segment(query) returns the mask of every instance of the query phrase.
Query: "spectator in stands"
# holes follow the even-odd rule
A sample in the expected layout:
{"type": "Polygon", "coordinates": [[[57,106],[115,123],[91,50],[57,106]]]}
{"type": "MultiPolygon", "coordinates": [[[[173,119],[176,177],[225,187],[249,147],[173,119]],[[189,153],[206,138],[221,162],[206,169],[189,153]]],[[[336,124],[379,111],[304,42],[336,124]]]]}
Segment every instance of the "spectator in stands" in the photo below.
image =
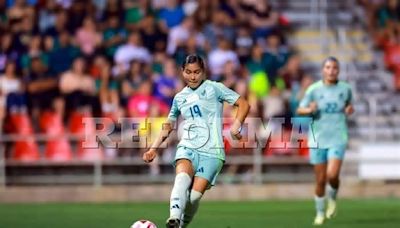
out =
{"type": "Polygon", "coordinates": [[[76,0],[74,1],[73,1],[71,6],[68,10],[68,18],[67,25],[68,29],[72,32],[76,32],[78,28],[82,26],[82,22],[86,19],[85,18],[91,17],[94,18],[93,12],[90,12],[92,4],[91,1],[88,1],[76,0]]]}
{"type": "Polygon", "coordinates": [[[50,36],[56,39],[60,36],[62,32],[66,31],[66,30],[72,33],[72,32],[67,26],[67,24],[68,16],[66,12],[62,10],[60,10],[56,15],[54,25],[48,27],[44,33],[46,36],[50,36]]]}
{"type": "Polygon", "coordinates": [[[132,61],[128,73],[122,82],[122,91],[121,98],[122,102],[121,103],[126,106],[127,102],[131,96],[135,95],[136,94],[138,90],[140,85],[146,80],[148,80],[149,76],[144,73],[145,63],[142,63],[138,61],[132,61]]]}
{"type": "Polygon", "coordinates": [[[50,75],[42,61],[41,57],[35,57],[31,59],[30,66],[30,70],[25,79],[26,87],[27,85],[28,104],[34,119],[38,119],[39,113],[43,113],[45,111],[55,111],[63,117],[64,111],[64,104],[63,100],[60,95],[58,85],[58,81],[59,81],[57,76],[50,75]]]}
{"type": "Polygon", "coordinates": [[[124,24],[125,20],[125,16],[123,4],[123,1],[117,0],[107,0],[106,3],[106,5],[103,12],[101,12],[102,14],[102,21],[106,21],[107,19],[111,17],[116,16],[119,18],[119,22],[121,25],[124,24]]]}
{"type": "Polygon", "coordinates": [[[218,43],[218,48],[213,50],[209,52],[208,60],[209,66],[209,68],[211,72],[211,78],[213,79],[217,77],[218,77],[218,75],[222,74],[225,63],[232,60],[233,66],[236,70],[237,69],[239,65],[239,60],[237,54],[232,50],[231,45],[229,41],[223,37],[220,37],[218,43]]]}
{"type": "Polygon", "coordinates": [[[88,58],[92,58],[100,44],[101,44],[102,38],[101,34],[97,31],[96,26],[96,25],[93,19],[89,17],[88,17],[84,19],[82,27],[80,27],[77,31],[75,36],[75,40],[77,45],[80,49],[82,54],[88,58]]]}
{"type": "Polygon", "coordinates": [[[245,64],[249,59],[251,54],[251,50],[254,45],[254,44],[248,25],[245,24],[239,27],[237,36],[235,41],[236,47],[236,52],[238,55],[241,64],[245,64]]]}
{"type": "Polygon", "coordinates": [[[143,43],[146,48],[152,53],[156,52],[157,51],[162,51],[164,52],[166,48],[167,38],[167,34],[163,33],[161,29],[159,28],[159,24],[157,24],[153,15],[149,14],[149,15],[145,16],[141,22],[140,25],[140,32],[141,36],[143,39],[143,43]]]}
{"type": "Polygon", "coordinates": [[[57,40],[55,46],[55,47],[49,54],[49,70],[52,74],[57,75],[66,71],[69,70],[72,65],[73,60],[79,55],[79,49],[71,44],[71,38],[69,32],[65,30],[61,31],[60,35],[57,40]]]}
{"type": "Polygon", "coordinates": [[[251,56],[245,65],[246,69],[250,75],[254,75],[253,74],[261,71],[265,71],[266,67],[264,64],[263,59],[263,49],[261,45],[256,43],[251,49],[251,56]]]}
{"type": "Polygon", "coordinates": [[[233,26],[233,20],[232,20],[227,16],[225,12],[221,10],[215,12],[212,16],[212,22],[206,25],[203,32],[205,37],[207,37],[208,49],[212,50],[216,49],[219,45],[218,39],[221,37],[227,40],[231,43],[234,43],[234,40],[236,36],[235,29],[233,26]]]}
{"type": "Polygon", "coordinates": [[[287,64],[282,68],[281,69],[279,73],[280,77],[284,80],[286,89],[299,88],[303,77],[305,76],[305,74],[304,70],[300,67],[301,60],[299,55],[292,55],[288,60],[287,64]]]}
{"type": "Polygon", "coordinates": [[[30,66],[31,66],[31,59],[36,57],[40,58],[43,63],[47,66],[48,64],[48,55],[44,52],[43,51],[43,46],[42,37],[38,35],[37,35],[33,37],[29,45],[29,49],[26,53],[22,55],[20,65],[23,71],[23,74],[26,75],[28,74],[30,66]]]}
{"type": "Polygon", "coordinates": [[[11,33],[5,33],[1,35],[0,50],[0,73],[3,73],[5,69],[7,61],[8,62],[14,62],[18,61],[19,57],[19,53],[14,49],[13,44],[13,37],[11,33]]]}
{"type": "Polygon", "coordinates": [[[56,0],[57,4],[62,7],[62,8],[67,10],[71,8],[73,0],[56,0]]]}
{"type": "Polygon", "coordinates": [[[112,59],[112,58],[117,50],[118,46],[121,45],[126,38],[127,36],[127,30],[120,26],[120,24],[119,19],[117,15],[113,15],[108,18],[107,17],[107,22],[105,30],[103,32],[103,46],[104,44],[106,54],[108,58],[112,59]]]}
{"type": "Polygon", "coordinates": [[[143,62],[150,63],[152,59],[152,57],[148,49],[144,47],[143,47],[141,38],[139,33],[137,32],[133,32],[129,35],[128,42],[124,45],[120,46],[117,50],[115,54],[114,59],[117,65],[121,65],[122,69],[128,69],[129,65],[129,63],[133,60],[141,61],[143,62]]]}
{"type": "Polygon", "coordinates": [[[99,94],[100,106],[101,110],[96,110],[99,112],[101,111],[101,115],[110,117],[114,119],[120,115],[119,100],[119,95],[118,91],[119,87],[118,83],[115,79],[111,77],[111,65],[107,59],[103,55],[99,55],[95,57],[95,58],[90,70],[91,75],[95,81],[96,87],[96,94],[99,94]]]}
{"type": "Polygon", "coordinates": [[[192,17],[187,17],[180,25],[173,27],[169,33],[167,48],[167,53],[170,55],[174,55],[176,51],[177,48],[184,46],[188,39],[193,35],[196,39],[196,43],[200,46],[204,46],[205,42],[205,38],[203,34],[195,30],[194,23],[194,21],[192,17]]]}
{"type": "Polygon", "coordinates": [[[357,4],[355,10],[355,14],[357,21],[366,26],[367,30],[369,34],[374,35],[375,31],[376,19],[377,8],[379,7],[377,2],[381,1],[385,1],[383,0],[377,0],[373,1],[367,0],[356,0],[357,4]]]}
{"type": "Polygon", "coordinates": [[[284,117],[286,112],[285,107],[285,101],[280,90],[276,87],[271,87],[271,89],[268,95],[264,100],[263,98],[263,111],[264,109],[263,116],[264,120],[267,120],[273,117],[284,117]]]}
{"type": "Polygon", "coordinates": [[[4,104],[0,109],[3,109],[3,114],[5,109],[7,113],[13,113],[26,112],[25,88],[21,81],[21,80],[17,73],[17,66],[15,62],[10,61],[6,63],[5,73],[0,76],[0,97],[1,95],[0,102],[4,104]],[[5,102],[5,108],[4,106],[5,102]]]}
{"type": "Polygon", "coordinates": [[[174,60],[173,59],[169,59],[165,61],[163,69],[163,73],[156,77],[154,84],[154,96],[169,107],[171,106],[173,97],[177,92],[181,90],[183,86],[176,69],[177,69],[177,67],[174,60]]]}
{"type": "Polygon", "coordinates": [[[387,39],[384,44],[383,49],[384,47],[384,59],[386,67],[394,73],[394,81],[395,89],[400,92],[400,25],[391,24],[392,27],[388,27],[388,35],[387,39]]]}
{"type": "Polygon", "coordinates": [[[72,67],[72,69],[62,74],[61,76],[59,85],[61,93],[64,95],[66,105],[65,106],[67,111],[71,112],[75,111],[79,111],[90,112],[93,104],[98,100],[94,96],[96,91],[95,87],[95,83],[92,77],[86,73],[86,63],[83,57],[79,57],[74,60],[72,67]]]}
{"type": "Polygon", "coordinates": [[[19,21],[23,19],[24,18],[28,18],[28,19],[33,21],[33,20],[35,13],[33,7],[28,5],[25,0],[16,0],[11,4],[9,5],[12,6],[8,9],[7,16],[9,21],[11,22],[15,21],[19,21]]]}
{"type": "MultiPolygon", "coordinates": [[[[50,53],[54,50],[55,46],[55,44],[54,39],[50,36],[44,36],[43,39],[43,50],[44,54],[48,57],[49,53],[50,53]]],[[[48,65],[48,60],[47,63],[48,65]]]]}
{"type": "MultiPolygon", "coordinates": [[[[151,66],[151,70],[156,74],[161,74],[163,71],[164,62],[169,58],[171,57],[167,55],[164,48],[164,50],[155,50],[155,52],[153,54],[153,61],[151,66]]],[[[150,74],[152,73],[150,72],[149,72],[150,74]]]]}
{"type": "Polygon", "coordinates": [[[273,11],[271,5],[267,2],[269,1],[257,1],[257,3],[253,5],[253,9],[251,14],[250,15],[250,23],[253,29],[254,29],[254,33],[253,35],[256,40],[260,38],[263,38],[270,35],[276,28],[278,25],[279,18],[279,14],[277,12],[273,11]]]}
{"type": "Polygon", "coordinates": [[[188,38],[188,40],[178,47],[174,55],[174,58],[177,64],[180,65],[184,62],[186,56],[190,54],[196,54],[203,57],[207,56],[205,51],[204,46],[198,44],[195,36],[192,36],[188,38]]]}
{"type": "Polygon", "coordinates": [[[197,8],[193,15],[194,18],[196,23],[199,28],[203,28],[204,26],[209,24],[215,12],[218,7],[218,1],[199,0],[197,8]]]}
{"type": "Polygon", "coordinates": [[[124,2],[125,14],[125,24],[127,25],[128,29],[137,29],[137,25],[141,23],[144,17],[148,12],[148,1],[138,0],[140,1],[126,1],[124,2]]]}
{"type": "Polygon", "coordinates": [[[239,80],[237,69],[232,61],[227,61],[224,65],[222,74],[217,77],[217,81],[221,81],[225,86],[231,89],[234,89],[236,84],[239,80]]]}
{"type": "Polygon", "coordinates": [[[136,117],[145,118],[149,117],[151,112],[157,112],[161,116],[165,116],[168,111],[168,106],[160,102],[152,95],[153,85],[150,80],[144,80],[139,86],[137,93],[130,97],[127,108],[128,109],[128,113],[130,117],[136,117]]]}
{"type": "Polygon", "coordinates": [[[55,25],[56,17],[56,13],[58,6],[55,0],[47,0],[45,3],[44,7],[38,10],[38,24],[40,32],[43,33],[55,25]]]}
{"type": "Polygon", "coordinates": [[[15,38],[18,45],[19,45],[18,52],[23,53],[21,52],[26,52],[31,42],[33,37],[39,33],[35,27],[34,21],[30,18],[25,16],[16,28],[17,29],[15,38]]]}
{"type": "Polygon", "coordinates": [[[388,26],[387,25],[388,21],[399,22],[400,20],[400,5],[398,1],[399,0],[387,0],[385,4],[379,9],[378,10],[377,14],[379,26],[382,27],[388,26]]]}
{"type": "Polygon", "coordinates": [[[181,23],[185,17],[185,15],[182,7],[178,2],[177,0],[170,0],[168,1],[167,2],[167,6],[159,11],[158,16],[160,19],[161,26],[164,30],[165,32],[177,25],[181,24],[181,23]]]}
{"type": "Polygon", "coordinates": [[[278,76],[278,70],[285,65],[290,54],[288,48],[284,45],[282,43],[281,38],[279,34],[275,32],[275,33],[269,35],[266,39],[266,45],[263,56],[263,65],[267,67],[266,68],[265,70],[268,76],[270,82],[274,85],[278,76]]]}
{"type": "Polygon", "coordinates": [[[0,1],[0,31],[2,35],[6,30],[8,26],[7,15],[7,5],[6,1],[0,1]]]}

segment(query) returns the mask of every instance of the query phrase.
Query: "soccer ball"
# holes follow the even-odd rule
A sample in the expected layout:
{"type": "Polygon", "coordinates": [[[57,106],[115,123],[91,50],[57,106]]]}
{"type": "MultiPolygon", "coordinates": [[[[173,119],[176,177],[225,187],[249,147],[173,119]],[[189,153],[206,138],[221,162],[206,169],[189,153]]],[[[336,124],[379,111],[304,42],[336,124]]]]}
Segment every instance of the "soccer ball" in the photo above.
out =
{"type": "Polygon", "coordinates": [[[153,222],[145,220],[139,220],[132,224],[130,228],[157,228],[157,227],[153,222]]]}

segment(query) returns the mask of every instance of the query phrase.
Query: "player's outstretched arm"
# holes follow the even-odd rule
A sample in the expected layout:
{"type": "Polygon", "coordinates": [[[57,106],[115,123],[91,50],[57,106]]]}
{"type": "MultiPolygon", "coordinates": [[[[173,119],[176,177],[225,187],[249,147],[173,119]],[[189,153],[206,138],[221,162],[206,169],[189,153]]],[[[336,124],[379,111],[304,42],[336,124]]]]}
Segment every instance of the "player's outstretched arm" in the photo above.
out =
{"type": "Polygon", "coordinates": [[[309,115],[317,111],[318,107],[317,108],[317,104],[316,102],[312,102],[308,105],[310,106],[304,107],[299,107],[297,110],[297,114],[302,115],[309,115]]]}
{"type": "Polygon", "coordinates": [[[147,163],[152,162],[157,155],[157,150],[163,142],[167,139],[169,135],[172,131],[173,130],[174,122],[169,122],[163,125],[163,127],[162,132],[161,130],[160,134],[154,142],[148,151],[143,154],[143,160],[147,163]]]}
{"type": "Polygon", "coordinates": [[[246,100],[244,98],[240,97],[239,98],[235,103],[234,105],[237,107],[238,107],[236,115],[234,122],[231,127],[230,132],[232,136],[236,139],[240,140],[242,137],[240,133],[241,127],[249,111],[250,107],[250,106],[246,100]]]}

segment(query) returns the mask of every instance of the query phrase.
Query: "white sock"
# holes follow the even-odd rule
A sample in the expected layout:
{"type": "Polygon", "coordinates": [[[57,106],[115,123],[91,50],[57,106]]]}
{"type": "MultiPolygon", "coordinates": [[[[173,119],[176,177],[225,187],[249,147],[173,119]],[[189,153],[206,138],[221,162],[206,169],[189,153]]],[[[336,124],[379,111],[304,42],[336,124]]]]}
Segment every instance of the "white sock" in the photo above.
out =
{"type": "Polygon", "coordinates": [[[333,188],[330,184],[328,184],[327,189],[327,194],[329,198],[329,199],[336,200],[338,189],[333,188]]]}
{"type": "Polygon", "coordinates": [[[171,193],[170,204],[170,218],[176,218],[181,219],[183,213],[188,199],[188,190],[191,184],[192,180],[192,178],[186,173],[181,172],[183,173],[178,173],[175,178],[174,185],[174,186],[171,193]]]}
{"type": "Polygon", "coordinates": [[[317,215],[322,216],[324,216],[325,206],[325,198],[324,196],[320,197],[316,196],[314,198],[315,202],[315,206],[317,214],[317,215]]]}
{"type": "Polygon", "coordinates": [[[183,222],[184,220],[184,226],[182,227],[186,227],[192,220],[197,211],[199,206],[200,200],[202,198],[203,194],[197,191],[193,190],[191,190],[190,197],[190,199],[186,205],[183,222]]]}

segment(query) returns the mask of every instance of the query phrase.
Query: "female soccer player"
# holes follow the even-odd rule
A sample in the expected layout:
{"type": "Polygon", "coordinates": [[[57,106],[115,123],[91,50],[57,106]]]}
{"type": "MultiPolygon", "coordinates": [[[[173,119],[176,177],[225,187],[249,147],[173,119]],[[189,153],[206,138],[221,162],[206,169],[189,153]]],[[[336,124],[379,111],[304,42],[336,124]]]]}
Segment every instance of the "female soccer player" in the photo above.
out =
{"type": "Polygon", "coordinates": [[[249,110],[248,102],[237,93],[229,89],[222,84],[205,79],[206,68],[202,58],[196,55],[188,55],[182,66],[182,74],[187,86],[175,95],[168,118],[168,123],[158,138],[147,152],[143,156],[144,162],[151,162],[157,155],[156,150],[167,138],[179,115],[183,115],[183,132],[182,137],[177,147],[174,166],[175,164],[176,175],[170,199],[170,216],[166,223],[167,227],[173,228],[177,228],[181,226],[186,227],[193,218],[199,206],[199,202],[205,191],[215,184],[216,178],[222,167],[225,157],[222,134],[222,114],[224,101],[232,105],[237,106],[237,112],[235,120],[230,129],[230,133],[234,139],[241,139],[240,130],[249,110]]]}
{"type": "Polygon", "coordinates": [[[312,115],[313,121],[309,133],[309,137],[313,137],[318,144],[317,148],[310,148],[310,163],[314,165],[314,169],[316,180],[315,197],[316,211],[317,213],[314,222],[315,225],[322,225],[325,218],[331,219],[336,213],[336,198],[339,186],[339,175],[348,140],[346,116],[353,113],[353,108],[351,103],[352,97],[352,92],[350,86],[345,82],[338,80],[339,71],[339,61],[334,57],[328,57],[323,63],[322,73],[323,79],[314,83],[308,88],[304,97],[300,103],[297,112],[302,115],[312,115]],[[327,209],[325,213],[325,186],[328,181],[327,192],[327,209]]]}

